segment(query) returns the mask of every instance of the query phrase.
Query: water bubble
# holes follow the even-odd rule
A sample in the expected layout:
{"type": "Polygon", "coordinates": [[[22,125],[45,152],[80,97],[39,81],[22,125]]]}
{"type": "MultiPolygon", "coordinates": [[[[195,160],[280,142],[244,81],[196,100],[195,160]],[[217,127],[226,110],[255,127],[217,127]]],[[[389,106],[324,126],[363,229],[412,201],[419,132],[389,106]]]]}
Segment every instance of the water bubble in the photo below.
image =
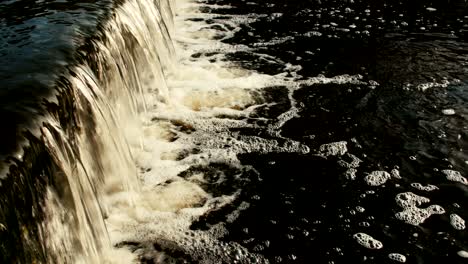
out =
{"type": "Polygon", "coordinates": [[[423,186],[422,184],[418,183],[411,183],[411,185],[412,187],[422,191],[432,191],[440,189],[436,186],[428,184],[427,186],[423,186]]]}
{"type": "Polygon", "coordinates": [[[356,209],[358,212],[363,213],[365,210],[366,209],[360,206],[357,206],[356,209]]]}
{"type": "Polygon", "coordinates": [[[341,141],[339,142],[335,142],[321,145],[319,148],[321,154],[325,156],[341,156],[347,153],[347,142],[345,141],[341,141]]]}
{"type": "Polygon", "coordinates": [[[388,172],[384,171],[376,171],[372,172],[364,178],[367,184],[371,186],[379,186],[385,184],[387,180],[391,178],[391,176],[388,172]]]}
{"type": "Polygon", "coordinates": [[[388,255],[389,259],[402,263],[405,263],[406,261],[406,257],[404,255],[397,253],[391,253],[388,255]]]}
{"type": "Polygon", "coordinates": [[[454,109],[443,109],[442,112],[444,115],[455,115],[455,113],[456,113],[454,109]]]}
{"type": "Polygon", "coordinates": [[[357,233],[353,235],[353,237],[360,245],[369,249],[379,249],[383,248],[383,244],[379,241],[375,239],[371,236],[365,233],[357,233]]]}
{"type": "Polygon", "coordinates": [[[461,183],[465,185],[468,185],[468,183],[467,179],[463,177],[459,171],[449,170],[442,170],[442,173],[446,175],[447,180],[448,180],[461,183]]]}
{"type": "Polygon", "coordinates": [[[370,223],[366,222],[361,222],[360,221],[359,226],[364,227],[369,227],[370,225],[370,223]]]}
{"type": "Polygon", "coordinates": [[[453,227],[454,228],[458,230],[464,230],[465,228],[465,220],[460,217],[459,215],[455,214],[451,214],[450,217],[450,222],[453,227]]]}

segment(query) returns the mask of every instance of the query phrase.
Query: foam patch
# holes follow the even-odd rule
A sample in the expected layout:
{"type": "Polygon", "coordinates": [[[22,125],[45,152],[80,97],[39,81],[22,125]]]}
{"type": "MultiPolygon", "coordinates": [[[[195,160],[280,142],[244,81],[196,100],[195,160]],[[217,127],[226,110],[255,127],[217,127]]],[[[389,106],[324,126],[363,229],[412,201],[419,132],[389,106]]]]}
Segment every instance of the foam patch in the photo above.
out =
{"type": "Polygon", "coordinates": [[[429,191],[427,192],[432,191],[440,189],[437,186],[429,184],[425,186],[419,183],[411,183],[411,186],[416,189],[423,191],[429,191]]]}
{"type": "Polygon", "coordinates": [[[353,235],[353,237],[356,241],[360,245],[369,249],[379,249],[383,248],[383,243],[375,239],[371,236],[365,233],[357,233],[353,235]]]}
{"type": "Polygon", "coordinates": [[[461,183],[465,185],[468,185],[468,180],[462,176],[460,172],[459,171],[449,170],[442,170],[442,173],[445,174],[446,178],[450,181],[457,182],[461,183]]]}
{"type": "Polygon", "coordinates": [[[458,230],[464,230],[465,228],[465,220],[460,217],[459,215],[455,214],[451,214],[450,217],[450,222],[453,228],[457,229],[458,230]]]}
{"type": "Polygon", "coordinates": [[[389,259],[390,259],[397,262],[404,263],[406,262],[406,256],[403,255],[398,253],[391,253],[388,255],[389,259]]]}
{"type": "Polygon", "coordinates": [[[401,193],[396,196],[396,201],[399,206],[404,210],[395,214],[396,218],[408,224],[414,225],[418,225],[422,223],[432,215],[435,214],[444,214],[445,210],[441,206],[437,205],[431,205],[426,208],[419,208],[422,204],[430,202],[428,198],[417,195],[411,192],[404,192],[406,193],[401,193]]]}
{"type": "Polygon", "coordinates": [[[319,149],[320,153],[321,154],[325,156],[343,156],[347,151],[347,142],[345,141],[341,141],[339,142],[335,142],[327,144],[321,145],[319,149]]]}
{"type": "Polygon", "coordinates": [[[388,172],[384,171],[374,171],[364,177],[364,179],[368,185],[373,186],[379,186],[385,184],[387,180],[388,180],[392,177],[391,176],[388,172]]]}

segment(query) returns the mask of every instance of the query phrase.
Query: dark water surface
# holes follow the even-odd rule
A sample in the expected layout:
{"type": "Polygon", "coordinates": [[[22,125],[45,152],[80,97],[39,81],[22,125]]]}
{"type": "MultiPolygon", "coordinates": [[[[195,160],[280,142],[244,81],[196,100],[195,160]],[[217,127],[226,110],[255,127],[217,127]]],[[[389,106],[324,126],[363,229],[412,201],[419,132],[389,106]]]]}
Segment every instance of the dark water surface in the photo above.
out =
{"type": "Polygon", "coordinates": [[[120,1],[60,1],[40,0],[36,1],[22,0],[1,0],[0,5],[0,78],[2,85],[0,92],[0,115],[4,124],[0,134],[3,139],[0,148],[0,155],[4,156],[18,150],[17,137],[21,137],[22,131],[33,120],[39,118],[46,112],[43,99],[52,95],[62,76],[68,75],[67,67],[74,65],[82,59],[88,51],[84,47],[87,41],[97,37],[103,21],[107,20],[110,10],[120,1]]]}
{"type": "MultiPolygon", "coordinates": [[[[201,230],[219,222],[226,222],[229,233],[222,239],[238,242],[250,251],[261,254],[274,263],[396,263],[388,258],[389,253],[405,254],[408,263],[466,263],[456,252],[468,249],[468,236],[466,230],[456,230],[451,226],[449,216],[453,212],[467,220],[468,190],[466,184],[448,181],[441,171],[447,169],[458,171],[464,176],[468,170],[468,67],[468,46],[466,42],[468,26],[468,2],[460,1],[272,1],[206,1],[223,6],[216,8],[205,8],[204,12],[216,14],[210,23],[218,24],[224,15],[257,14],[254,22],[244,25],[230,38],[221,40],[226,43],[246,45],[251,51],[230,52],[226,57],[246,68],[269,74],[275,74],[287,71],[287,64],[300,65],[298,80],[320,74],[329,77],[344,74],[359,74],[370,84],[316,84],[302,87],[293,93],[292,98],[298,109],[297,115],[282,126],[279,135],[306,144],[317,153],[321,145],[332,142],[347,141],[348,156],[323,157],[309,154],[274,153],[266,154],[257,153],[241,154],[242,164],[251,165],[259,174],[260,180],[243,189],[241,200],[251,203],[233,223],[226,221],[226,212],[211,213],[191,227],[201,230]],[[434,214],[418,226],[407,224],[394,217],[401,209],[396,202],[396,194],[411,192],[428,198],[445,209],[445,214],[434,214]],[[391,179],[381,186],[369,186],[363,179],[372,171],[390,171],[397,168],[402,179],[391,179]],[[353,235],[360,231],[369,234],[383,243],[383,249],[368,249],[356,243],[353,235]],[[361,160],[353,181],[346,174],[353,156],[361,160]],[[412,183],[432,184],[439,187],[431,192],[415,189],[412,183]],[[454,115],[444,114],[443,109],[454,109],[454,115]],[[363,213],[356,209],[357,205],[366,209],[363,213]]],[[[291,107],[287,88],[271,87],[264,93],[277,105],[257,109],[256,117],[266,117],[273,121],[291,107]]],[[[268,132],[261,130],[240,130],[240,134],[268,137],[268,132]]]]}

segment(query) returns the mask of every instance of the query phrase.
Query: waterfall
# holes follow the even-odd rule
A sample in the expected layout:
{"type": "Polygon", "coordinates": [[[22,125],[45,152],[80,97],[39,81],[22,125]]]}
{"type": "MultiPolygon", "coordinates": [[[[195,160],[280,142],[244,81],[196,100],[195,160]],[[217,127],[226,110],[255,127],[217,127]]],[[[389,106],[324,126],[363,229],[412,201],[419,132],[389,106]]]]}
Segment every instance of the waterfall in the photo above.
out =
{"type": "Polygon", "coordinates": [[[78,63],[68,68],[67,73],[57,81],[55,93],[43,100],[47,111],[24,132],[26,139],[20,152],[9,158],[9,170],[2,183],[1,223],[2,252],[4,261],[38,263],[129,263],[133,257],[112,249],[105,221],[110,203],[108,197],[119,195],[120,200],[132,205],[134,196],[140,189],[137,170],[131,154],[130,145],[138,147],[139,142],[137,114],[145,111],[148,105],[143,94],[148,93],[156,94],[152,104],[168,102],[165,76],[172,67],[174,52],[171,36],[174,12],[171,0],[128,0],[117,4],[110,19],[102,26],[102,30],[77,51],[78,63]]]}

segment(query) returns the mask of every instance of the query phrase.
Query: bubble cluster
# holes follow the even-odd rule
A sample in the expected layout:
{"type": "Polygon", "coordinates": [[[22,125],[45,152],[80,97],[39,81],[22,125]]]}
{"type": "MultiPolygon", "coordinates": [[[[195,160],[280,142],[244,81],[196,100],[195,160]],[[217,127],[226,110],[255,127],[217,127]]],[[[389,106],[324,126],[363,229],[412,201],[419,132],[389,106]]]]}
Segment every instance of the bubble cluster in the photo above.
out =
{"type": "MultiPolygon", "coordinates": [[[[295,93],[311,86],[330,84],[353,84],[349,92],[359,91],[364,86],[377,91],[379,83],[367,80],[362,75],[348,75],[305,77],[300,75],[306,69],[296,63],[303,62],[313,55],[322,54],[319,48],[312,48],[303,54],[292,54],[293,62],[284,61],[273,55],[263,54],[278,46],[294,44],[301,38],[322,38],[335,39],[354,34],[366,38],[387,23],[397,27],[406,27],[408,23],[382,17],[374,21],[370,17],[383,12],[374,9],[356,10],[353,5],[331,10],[324,9],[314,14],[304,10],[298,16],[330,16],[332,20],[318,23],[306,33],[291,32],[285,37],[272,31],[271,36],[263,38],[251,24],[261,21],[279,22],[290,15],[285,12],[270,15],[257,13],[220,15],[215,12],[202,13],[198,11],[199,4],[212,11],[218,8],[226,9],[230,7],[182,0],[178,2],[178,14],[175,19],[178,33],[174,36],[180,63],[167,81],[170,102],[152,107],[142,117],[145,127],[142,146],[135,154],[140,169],[146,197],[136,201],[142,204],[139,208],[129,209],[129,216],[122,216],[118,219],[111,217],[107,220],[113,228],[113,241],[153,241],[164,250],[187,253],[196,261],[204,263],[263,263],[268,261],[254,252],[264,252],[269,245],[256,240],[253,228],[242,227],[240,233],[251,236],[241,242],[224,241],[229,226],[241,218],[244,210],[256,202],[268,200],[261,196],[252,196],[251,205],[239,199],[245,199],[242,185],[229,184],[230,175],[222,169],[216,169],[214,164],[222,164],[235,173],[236,183],[250,181],[241,174],[246,169],[237,156],[250,153],[271,154],[293,153],[311,157],[309,148],[319,136],[315,131],[307,135],[310,145],[285,137],[283,128],[302,115],[306,107],[303,102],[295,99],[295,93]],[[272,119],[257,116],[257,109],[275,104],[268,101],[264,88],[279,87],[285,90],[284,97],[288,104],[272,119]],[[254,57],[263,63],[277,67],[274,75],[241,67],[242,63],[229,61],[238,54],[254,57]],[[223,220],[202,230],[193,230],[192,224],[220,210],[224,216],[223,220]],[[251,32],[244,34],[243,44],[229,44],[236,33],[245,28],[252,28],[251,32]],[[342,21],[345,14],[352,14],[354,21],[342,21]],[[229,185],[229,192],[219,186],[229,185]],[[210,190],[207,185],[216,186],[210,190]]],[[[346,141],[330,142],[341,138],[317,143],[314,158],[338,163],[340,176],[355,181],[362,158],[367,161],[373,158],[370,153],[351,155],[352,147],[364,148],[351,139],[351,145],[346,141]]],[[[397,194],[396,202],[403,210],[395,214],[396,218],[408,224],[419,225],[432,215],[446,213],[439,204],[421,208],[429,199],[410,192],[397,194]]],[[[411,175],[403,168],[405,179],[401,177],[398,167],[383,163],[365,165],[371,172],[363,177],[368,186],[382,186],[390,180],[397,182],[396,188],[402,189],[411,175]]],[[[365,204],[366,208],[351,206],[350,214],[358,220],[360,228],[369,228],[378,218],[364,213],[373,212],[373,207],[365,204]]],[[[355,233],[352,238],[360,245],[369,249],[382,249],[384,244],[365,233],[355,233]]],[[[295,233],[293,228],[284,233],[286,241],[296,241],[299,236],[314,236],[314,231],[304,229],[295,233]]],[[[294,252],[271,258],[283,262],[301,260],[301,255],[294,252]]],[[[291,217],[297,215],[295,200],[287,198],[284,203],[291,217]]],[[[420,191],[435,191],[439,187],[412,182],[411,187],[420,191]]],[[[458,172],[446,173],[448,179],[466,184],[466,179],[458,172]]],[[[400,262],[406,262],[406,256],[392,252],[387,258],[400,262]]],[[[417,86],[422,90],[438,87],[435,82],[417,86]]],[[[360,197],[378,197],[380,193],[369,190],[360,197]]],[[[278,227],[283,226],[282,219],[272,219],[271,223],[278,227]]],[[[342,211],[339,217],[350,227],[352,220],[345,218],[342,211]]],[[[282,162],[268,161],[268,166],[275,168],[282,162]]],[[[306,192],[307,186],[298,190],[298,197],[306,192]]],[[[347,186],[361,184],[361,181],[346,182],[347,186]]],[[[323,211],[332,210],[329,205],[322,204],[323,211]]]]}
{"type": "Polygon", "coordinates": [[[390,171],[392,177],[396,179],[402,179],[402,176],[401,178],[400,173],[398,169],[392,169],[391,172],[390,171]]]}
{"type": "Polygon", "coordinates": [[[406,193],[401,193],[396,196],[396,201],[399,206],[404,210],[395,214],[396,218],[408,224],[414,225],[418,225],[422,223],[433,214],[444,214],[445,210],[441,206],[437,205],[431,205],[426,208],[419,208],[422,204],[430,202],[428,198],[417,195],[411,192],[404,192],[406,193]]]}
{"type": "Polygon", "coordinates": [[[349,168],[351,169],[346,170],[345,174],[345,178],[349,180],[355,180],[356,178],[356,176],[357,170],[353,168],[349,168]]]}
{"type": "Polygon", "coordinates": [[[339,165],[345,168],[346,168],[350,169],[359,167],[359,164],[363,161],[356,156],[350,153],[346,153],[338,162],[339,165]]]}
{"type": "Polygon", "coordinates": [[[365,233],[357,233],[353,235],[353,237],[356,241],[360,245],[369,249],[379,249],[383,248],[383,243],[375,239],[371,236],[365,233]]]}
{"type": "Polygon", "coordinates": [[[357,211],[361,213],[363,213],[365,210],[366,209],[360,206],[357,206],[356,208],[356,212],[357,211]]]}
{"type": "Polygon", "coordinates": [[[388,172],[384,171],[373,171],[364,178],[364,179],[368,185],[373,186],[379,186],[385,184],[387,180],[388,180],[392,177],[391,176],[388,172]]]}
{"type": "Polygon", "coordinates": [[[461,183],[465,185],[468,185],[468,180],[462,176],[460,172],[459,171],[449,170],[442,170],[442,173],[446,175],[447,180],[448,180],[461,183]]]}
{"type": "Polygon", "coordinates": [[[347,151],[347,142],[345,141],[341,141],[339,142],[335,142],[321,145],[319,149],[320,153],[321,154],[325,156],[343,156],[347,151]]]}
{"type": "Polygon", "coordinates": [[[416,189],[423,191],[432,191],[440,189],[437,186],[429,184],[425,186],[420,183],[411,183],[411,186],[416,189]]]}
{"type": "Polygon", "coordinates": [[[388,255],[389,259],[390,259],[397,262],[404,263],[406,262],[406,256],[403,255],[398,253],[391,253],[388,255]]]}
{"type": "Polygon", "coordinates": [[[455,115],[455,113],[456,113],[454,109],[443,109],[442,112],[444,115],[455,115]]]}
{"type": "Polygon", "coordinates": [[[464,230],[465,228],[465,220],[460,217],[459,215],[455,214],[450,214],[450,222],[453,227],[454,228],[458,230],[464,230]]]}

